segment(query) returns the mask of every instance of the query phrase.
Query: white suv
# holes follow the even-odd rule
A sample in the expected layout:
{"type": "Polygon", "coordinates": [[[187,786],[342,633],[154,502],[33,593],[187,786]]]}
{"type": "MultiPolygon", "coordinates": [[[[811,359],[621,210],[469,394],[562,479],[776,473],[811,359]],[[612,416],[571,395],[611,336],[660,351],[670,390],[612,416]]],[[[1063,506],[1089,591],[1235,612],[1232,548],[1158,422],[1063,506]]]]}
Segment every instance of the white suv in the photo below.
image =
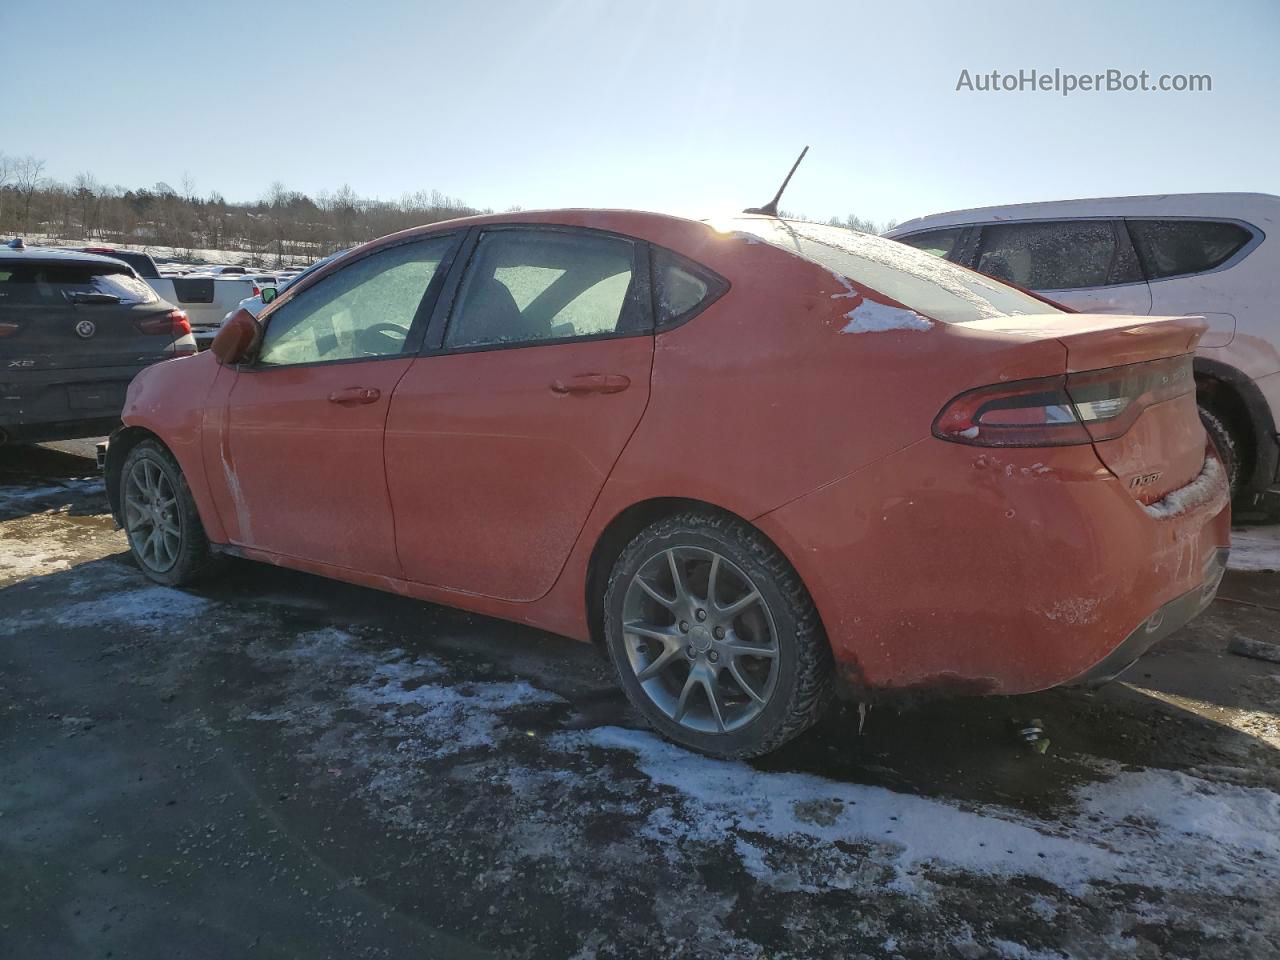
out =
{"type": "Polygon", "coordinates": [[[1083,311],[1143,315],[1201,315],[1210,322],[1195,359],[1199,403],[1206,428],[1222,450],[1238,494],[1260,494],[1276,482],[1280,451],[1277,441],[1277,416],[1280,412],[1280,196],[1245,193],[1209,193],[1073,200],[971,209],[923,217],[899,225],[885,235],[1083,311]]]}

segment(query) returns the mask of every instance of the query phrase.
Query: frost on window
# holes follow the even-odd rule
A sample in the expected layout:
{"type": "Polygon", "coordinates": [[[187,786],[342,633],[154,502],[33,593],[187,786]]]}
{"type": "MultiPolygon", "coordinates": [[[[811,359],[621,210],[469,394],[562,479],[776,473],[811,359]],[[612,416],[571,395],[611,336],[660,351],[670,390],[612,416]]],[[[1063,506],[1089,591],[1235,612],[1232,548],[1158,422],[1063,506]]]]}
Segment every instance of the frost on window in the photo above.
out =
{"type": "Polygon", "coordinates": [[[1216,268],[1228,260],[1252,238],[1248,230],[1234,223],[1184,220],[1129,220],[1128,225],[1138,249],[1142,264],[1148,278],[1153,279],[1196,273],[1216,268]]]}
{"type": "Polygon", "coordinates": [[[626,308],[633,272],[633,245],[619,238],[537,228],[493,230],[482,234],[464,280],[446,332],[446,345],[452,347],[523,343],[621,332],[627,314],[626,308]]]}
{"type": "Polygon", "coordinates": [[[962,227],[942,230],[930,231],[912,236],[901,238],[902,242],[928,253],[947,259],[952,259],[956,245],[963,231],[962,227]]]}
{"type": "MultiPolygon", "coordinates": [[[[1059,313],[1055,308],[1027,294],[901,242],[825,225],[760,217],[734,220],[729,228],[750,235],[822,265],[837,277],[853,280],[908,308],[921,316],[948,323],[961,323],[1010,315],[1059,313]]],[[[851,288],[835,297],[856,297],[851,288]]]]}
{"type": "Polygon", "coordinates": [[[709,283],[684,266],[676,256],[667,251],[655,247],[653,254],[654,297],[656,309],[656,323],[660,326],[673,321],[697,307],[709,294],[709,283]]]}
{"type": "Polygon", "coordinates": [[[286,365],[389,356],[401,353],[424,295],[452,241],[448,238],[436,238],[395,246],[360,259],[326,277],[271,314],[258,361],[261,365],[286,365]]]}
{"type": "Polygon", "coordinates": [[[1054,222],[989,225],[984,227],[976,267],[979,272],[1029,289],[1042,291],[1106,286],[1109,269],[1116,252],[1115,231],[1111,221],[1058,221],[1054,222]]]}

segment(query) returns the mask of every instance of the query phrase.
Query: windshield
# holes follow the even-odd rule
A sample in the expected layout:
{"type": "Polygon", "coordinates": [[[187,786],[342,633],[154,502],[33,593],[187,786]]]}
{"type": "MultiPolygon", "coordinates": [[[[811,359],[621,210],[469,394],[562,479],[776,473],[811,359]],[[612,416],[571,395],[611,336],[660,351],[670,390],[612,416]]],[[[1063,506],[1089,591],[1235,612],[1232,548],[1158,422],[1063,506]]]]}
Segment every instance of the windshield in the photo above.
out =
{"type": "Polygon", "coordinates": [[[1063,312],[1041,300],[982,275],[896,241],[826,225],[761,217],[736,219],[728,225],[715,224],[717,229],[738,230],[815,262],[839,276],[851,279],[925,316],[947,323],[964,323],[982,319],[1019,314],[1046,314],[1063,312]]]}

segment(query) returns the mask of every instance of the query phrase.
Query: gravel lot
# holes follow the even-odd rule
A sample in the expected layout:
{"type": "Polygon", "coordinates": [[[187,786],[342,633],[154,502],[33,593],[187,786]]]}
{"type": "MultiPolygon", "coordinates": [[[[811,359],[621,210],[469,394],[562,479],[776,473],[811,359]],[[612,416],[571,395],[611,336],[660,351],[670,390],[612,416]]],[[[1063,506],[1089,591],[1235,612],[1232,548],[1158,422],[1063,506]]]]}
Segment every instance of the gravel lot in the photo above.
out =
{"type": "Polygon", "coordinates": [[[242,561],[195,591],[159,589],[136,572],[109,517],[86,443],[0,450],[0,957],[637,957],[1280,957],[1280,666],[1226,654],[1231,635],[1280,640],[1280,574],[1232,571],[1211,611],[1107,688],[870,711],[860,735],[857,709],[839,710],[802,741],[752,765],[709,761],[666,744],[642,729],[595,650],[539,631],[242,561]],[[1014,733],[1027,718],[1041,719],[1052,745],[1041,756],[1014,733]]]}

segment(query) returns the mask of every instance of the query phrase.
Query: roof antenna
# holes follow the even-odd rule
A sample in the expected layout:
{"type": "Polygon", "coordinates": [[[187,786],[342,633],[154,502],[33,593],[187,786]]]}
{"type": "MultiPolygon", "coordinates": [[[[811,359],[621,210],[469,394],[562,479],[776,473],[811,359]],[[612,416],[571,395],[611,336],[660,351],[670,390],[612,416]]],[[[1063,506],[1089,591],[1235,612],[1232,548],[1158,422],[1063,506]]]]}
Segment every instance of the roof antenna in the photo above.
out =
{"type": "Polygon", "coordinates": [[[806,144],[773,198],[768,204],[757,208],[747,208],[743,212],[747,214],[754,214],[778,218],[778,205],[782,195],[799,165],[807,153],[809,148],[806,144]]]}

